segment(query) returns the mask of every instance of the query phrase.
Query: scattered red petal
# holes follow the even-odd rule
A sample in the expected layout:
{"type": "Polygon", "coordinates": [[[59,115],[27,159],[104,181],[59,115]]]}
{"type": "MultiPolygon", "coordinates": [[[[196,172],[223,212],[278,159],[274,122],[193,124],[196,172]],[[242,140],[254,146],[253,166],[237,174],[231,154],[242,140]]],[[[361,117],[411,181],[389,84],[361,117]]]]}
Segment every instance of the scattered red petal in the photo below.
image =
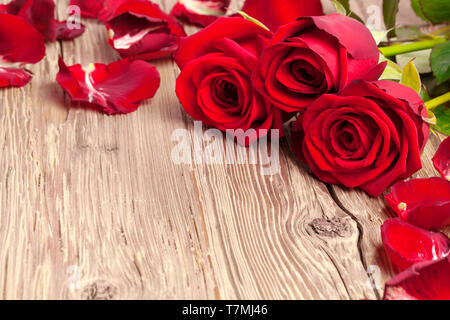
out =
{"type": "Polygon", "coordinates": [[[130,0],[118,8],[111,19],[105,23],[110,34],[109,43],[122,57],[131,57],[135,59],[152,60],[172,55],[178,49],[179,43],[179,38],[186,35],[180,24],[172,17],[161,11],[158,5],[148,1],[136,0],[130,0]]]}
{"type": "Polygon", "coordinates": [[[31,72],[25,69],[15,68],[6,68],[0,67],[0,88],[13,87],[23,87],[31,81],[32,77],[31,72]]]}
{"type": "Polygon", "coordinates": [[[0,87],[21,87],[27,84],[32,78],[30,71],[20,68],[21,64],[29,63],[32,64],[39,62],[45,56],[45,46],[43,37],[36,29],[23,19],[9,14],[0,14],[0,87]]]}
{"type": "Polygon", "coordinates": [[[294,21],[300,17],[324,15],[323,8],[320,0],[292,0],[288,1],[272,0],[246,0],[243,7],[242,11],[261,22],[271,30],[275,32],[281,26],[294,21]]]}
{"type": "Polygon", "coordinates": [[[85,30],[85,26],[82,24],[80,24],[80,28],[69,28],[67,21],[56,21],[56,39],[59,40],[71,40],[83,34],[85,30]]]}
{"type": "Polygon", "coordinates": [[[384,247],[393,264],[402,271],[419,262],[441,259],[450,253],[450,240],[445,234],[438,232],[434,232],[428,231],[410,224],[398,218],[396,219],[390,219],[385,222],[381,228],[381,233],[384,247]]]}
{"type": "Polygon", "coordinates": [[[125,59],[107,65],[101,64],[92,64],[85,68],[78,64],[68,67],[60,57],[59,64],[60,71],[57,75],[57,81],[64,90],[71,96],[73,100],[88,103],[103,112],[108,114],[129,113],[135,111],[139,106],[141,101],[151,98],[155,95],[160,83],[160,78],[157,69],[149,63],[140,60],[132,61],[125,59]]]}
{"type": "Polygon", "coordinates": [[[228,6],[230,5],[230,0],[179,0],[172,9],[171,14],[172,15],[182,20],[189,22],[189,23],[205,27],[215,21],[217,18],[226,14],[228,6]]]}
{"type": "Polygon", "coordinates": [[[436,169],[438,170],[442,177],[450,181],[450,137],[447,138],[447,139],[442,142],[435,155],[433,159],[433,163],[436,169]]]}
{"type": "Polygon", "coordinates": [[[23,18],[36,28],[43,36],[45,40],[50,41],[72,39],[77,36],[81,35],[84,31],[84,25],[82,29],[68,31],[66,30],[62,30],[62,25],[66,22],[60,22],[54,19],[55,11],[55,4],[53,0],[14,0],[5,5],[0,5],[0,12],[15,15],[23,18]]]}
{"type": "Polygon", "coordinates": [[[450,255],[440,260],[434,261],[421,262],[413,266],[409,269],[401,273],[387,283],[385,288],[384,299],[387,300],[450,300],[450,255]]]}
{"type": "Polygon", "coordinates": [[[74,5],[79,7],[81,12],[81,17],[87,18],[98,19],[102,21],[108,20],[110,17],[118,7],[129,0],[71,0],[69,5],[74,5]]]}
{"type": "Polygon", "coordinates": [[[404,220],[410,223],[426,229],[438,229],[450,224],[450,182],[444,179],[435,177],[427,179],[416,179],[405,182],[401,182],[393,186],[391,192],[385,198],[389,206],[404,220]]]}

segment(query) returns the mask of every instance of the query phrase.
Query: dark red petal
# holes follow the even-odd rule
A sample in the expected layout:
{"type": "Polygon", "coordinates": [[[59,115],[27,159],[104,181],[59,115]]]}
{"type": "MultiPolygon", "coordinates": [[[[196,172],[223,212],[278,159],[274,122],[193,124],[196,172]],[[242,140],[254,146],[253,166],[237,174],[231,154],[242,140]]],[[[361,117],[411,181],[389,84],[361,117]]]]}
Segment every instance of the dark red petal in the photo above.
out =
{"type": "Polygon", "coordinates": [[[28,70],[24,69],[16,68],[4,68],[0,67],[0,88],[11,87],[22,87],[29,83],[32,78],[31,74],[28,70]]]}
{"type": "Polygon", "coordinates": [[[398,183],[392,187],[391,192],[385,198],[389,206],[404,220],[412,224],[428,229],[438,229],[450,224],[450,182],[441,178],[429,178],[427,179],[416,179],[405,182],[398,183]]]}
{"type": "Polygon", "coordinates": [[[8,62],[37,63],[45,56],[45,44],[42,35],[26,21],[22,18],[7,14],[0,14],[0,59],[8,62]]]}
{"type": "Polygon", "coordinates": [[[277,0],[246,0],[243,7],[242,11],[261,22],[270,29],[275,32],[280,26],[294,21],[299,17],[324,15],[323,8],[320,0],[287,0],[283,1],[277,0]]]}
{"type": "Polygon", "coordinates": [[[396,276],[395,278],[386,283],[384,298],[386,300],[450,300],[450,255],[440,260],[434,261],[421,262],[415,265],[396,276]]]}
{"type": "Polygon", "coordinates": [[[433,159],[433,163],[435,167],[441,175],[444,178],[450,181],[450,137],[447,138],[447,139],[442,142],[435,155],[433,159]]]}
{"type": "Polygon", "coordinates": [[[85,30],[85,26],[81,23],[79,28],[69,28],[67,21],[56,21],[56,39],[59,40],[71,40],[83,34],[85,30]]]}
{"type": "Polygon", "coordinates": [[[215,21],[219,17],[225,15],[230,4],[230,0],[179,0],[172,9],[171,14],[176,17],[186,21],[193,24],[205,27],[215,21]]]}
{"type": "Polygon", "coordinates": [[[105,23],[110,35],[109,44],[123,57],[130,57],[138,59],[149,59],[162,57],[172,55],[178,48],[179,38],[186,35],[181,25],[172,17],[163,12],[158,5],[148,1],[136,0],[130,0],[118,8],[109,20],[105,23]]]}
{"type": "Polygon", "coordinates": [[[69,5],[74,5],[79,7],[81,11],[81,16],[85,18],[91,18],[95,19],[99,17],[98,16],[103,7],[105,0],[71,0],[69,5]]]}
{"type": "Polygon", "coordinates": [[[385,222],[381,228],[381,233],[384,247],[393,264],[402,271],[419,262],[441,259],[450,253],[450,240],[445,234],[438,232],[434,232],[428,231],[410,224],[398,218],[396,219],[390,219],[385,222]]]}
{"type": "Polygon", "coordinates": [[[57,81],[64,90],[71,96],[74,101],[86,102],[91,104],[101,111],[108,114],[129,113],[135,111],[139,106],[142,101],[153,97],[160,85],[160,79],[159,74],[154,66],[146,62],[137,60],[133,61],[125,59],[107,65],[101,64],[92,64],[87,68],[83,68],[80,64],[68,67],[60,57],[59,64],[60,70],[57,76],[57,81]]]}

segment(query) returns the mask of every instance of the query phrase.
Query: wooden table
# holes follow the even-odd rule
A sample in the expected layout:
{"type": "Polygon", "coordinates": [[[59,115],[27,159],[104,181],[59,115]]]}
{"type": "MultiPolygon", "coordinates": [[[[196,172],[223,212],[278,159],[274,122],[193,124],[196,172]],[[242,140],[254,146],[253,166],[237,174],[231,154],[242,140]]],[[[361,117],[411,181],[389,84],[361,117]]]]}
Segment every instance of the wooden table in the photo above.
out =
{"type": "MultiPolygon", "coordinates": [[[[382,297],[383,283],[394,275],[381,245],[379,229],[384,220],[393,216],[386,208],[382,198],[374,199],[359,191],[324,184],[314,178],[291,154],[286,139],[281,140],[281,172],[272,176],[261,176],[258,165],[176,165],[170,159],[174,143],[171,139],[174,130],[184,128],[193,133],[193,121],[183,110],[174,93],[178,67],[170,60],[154,62],[162,76],[161,87],[156,96],[131,115],[109,116],[74,106],[55,81],[59,54],[69,64],[99,62],[110,63],[119,57],[106,43],[106,31],[99,23],[88,20],[86,33],[75,41],[48,43],[46,59],[31,68],[36,76],[25,88],[1,90],[0,125],[1,158],[0,165],[0,298],[7,299],[363,299],[376,299],[382,297]],[[381,285],[372,287],[371,281],[381,285]]],[[[423,157],[424,168],[417,177],[437,176],[430,160],[443,137],[432,135],[423,157]]],[[[57,0],[59,16],[64,18],[68,1],[57,0]]],[[[160,0],[161,7],[168,12],[176,0],[160,0]]]]}

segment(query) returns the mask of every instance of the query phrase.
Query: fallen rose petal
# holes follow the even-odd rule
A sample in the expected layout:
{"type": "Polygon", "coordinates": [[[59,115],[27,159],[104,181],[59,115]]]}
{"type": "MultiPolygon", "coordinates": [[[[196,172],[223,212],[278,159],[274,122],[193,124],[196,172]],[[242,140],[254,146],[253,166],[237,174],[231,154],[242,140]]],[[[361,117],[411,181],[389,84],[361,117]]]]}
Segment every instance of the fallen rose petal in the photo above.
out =
{"type": "Polygon", "coordinates": [[[39,62],[45,56],[45,46],[43,37],[38,31],[22,18],[7,14],[0,14],[0,87],[21,87],[27,84],[31,79],[31,72],[21,68],[21,65],[27,63],[33,64],[39,62]]]}
{"type": "Polygon", "coordinates": [[[80,35],[84,32],[84,25],[81,29],[73,30],[63,29],[63,25],[66,21],[58,21],[54,19],[55,11],[55,4],[53,0],[14,0],[5,5],[0,5],[0,12],[15,15],[23,18],[32,25],[43,35],[45,40],[49,41],[64,40],[72,39],[80,35]]]}
{"type": "Polygon", "coordinates": [[[108,114],[129,113],[135,111],[139,106],[142,101],[153,97],[160,85],[160,78],[157,69],[152,65],[144,61],[137,60],[133,61],[125,59],[107,65],[101,64],[92,64],[85,68],[79,64],[68,67],[60,57],[59,62],[60,71],[57,75],[57,81],[64,90],[71,96],[73,101],[85,102],[94,106],[99,110],[108,114]]]}
{"type": "Polygon", "coordinates": [[[433,159],[433,163],[435,167],[441,175],[444,178],[450,181],[450,137],[447,138],[447,139],[442,142],[437,151],[433,159]]]}
{"type": "Polygon", "coordinates": [[[323,8],[320,0],[287,0],[283,1],[275,0],[246,0],[242,10],[243,11],[253,18],[257,19],[274,32],[281,26],[294,21],[300,17],[311,16],[316,16],[323,15],[323,8]]]}
{"type": "Polygon", "coordinates": [[[161,11],[158,5],[148,1],[136,0],[130,0],[118,8],[110,20],[105,23],[110,36],[108,42],[122,57],[131,57],[135,59],[149,60],[156,59],[172,55],[179,48],[179,38],[186,35],[180,24],[172,17],[161,11]]]}
{"type": "Polygon", "coordinates": [[[230,0],[179,0],[172,9],[171,14],[176,17],[186,21],[193,24],[205,27],[215,21],[217,18],[226,14],[228,6],[230,5],[230,0]]]}
{"type": "Polygon", "coordinates": [[[27,69],[11,68],[4,68],[0,67],[0,88],[11,87],[23,87],[31,81],[32,77],[31,73],[27,69]]]}
{"type": "Polygon", "coordinates": [[[80,28],[74,28],[72,29],[68,27],[67,22],[68,21],[56,21],[56,39],[59,40],[71,40],[79,36],[84,33],[86,27],[82,24],[80,24],[80,28]]]}
{"type": "Polygon", "coordinates": [[[416,179],[405,182],[400,182],[393,186],[390,193],[385,196],[387,203],[402,219],[410,223],[426,229],[438,229],[450,224],[450,182],[444,179],[435,177],[426,179],[416,179]]]}
{"type": "Polygon", "coordinates": [[[100,19],[98,20],[104,21],[108,20],[110,17],[118,7],[129,0],[71,0],[70,5],[78,6],[81,12],[81,16],[85,18],[100,19]]]}
{"type": "Polygon", "coordinates": [[[438,232],[434,232],[428,231],[410,224],[398,218],[396,219],[390,219],[385,222],[381,228],[382,241],[385,249],[393,264],[402,271],[419,262],[441,259],[450,253],[450,240],[445,234],[438,232]]]}
{"type": "Polygon", "coordinates": [[[436,261],[421,262],[404,271],[388,282],[386,284],[384,296],[384,300],[450,300],[450,256],[446,257],[436,261]]]}

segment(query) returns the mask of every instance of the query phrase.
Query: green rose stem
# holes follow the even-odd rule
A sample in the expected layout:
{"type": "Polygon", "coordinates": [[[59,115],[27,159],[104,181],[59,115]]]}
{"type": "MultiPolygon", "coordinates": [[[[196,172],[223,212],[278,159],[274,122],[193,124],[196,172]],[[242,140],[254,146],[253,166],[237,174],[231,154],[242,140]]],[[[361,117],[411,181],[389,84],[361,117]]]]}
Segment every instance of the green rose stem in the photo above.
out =
{"type": "Polygon", "coordinates": [[[450,92],[448,92],[448,93],[428,101],[425,104],[428,110],[432,110],[437,107],[445,103],[450,101],[450,92]]]}
{"type": "Polygon", "coordinates": [[[446,37],[440,37],[435,39],[429,40],[420,41],[412,43],[382,47],[380,49],[381,53],[386,57],[389,57],[401,54],[412,52],[419,51],[432,48],[435,46],[446,42],[446,37]]]}

